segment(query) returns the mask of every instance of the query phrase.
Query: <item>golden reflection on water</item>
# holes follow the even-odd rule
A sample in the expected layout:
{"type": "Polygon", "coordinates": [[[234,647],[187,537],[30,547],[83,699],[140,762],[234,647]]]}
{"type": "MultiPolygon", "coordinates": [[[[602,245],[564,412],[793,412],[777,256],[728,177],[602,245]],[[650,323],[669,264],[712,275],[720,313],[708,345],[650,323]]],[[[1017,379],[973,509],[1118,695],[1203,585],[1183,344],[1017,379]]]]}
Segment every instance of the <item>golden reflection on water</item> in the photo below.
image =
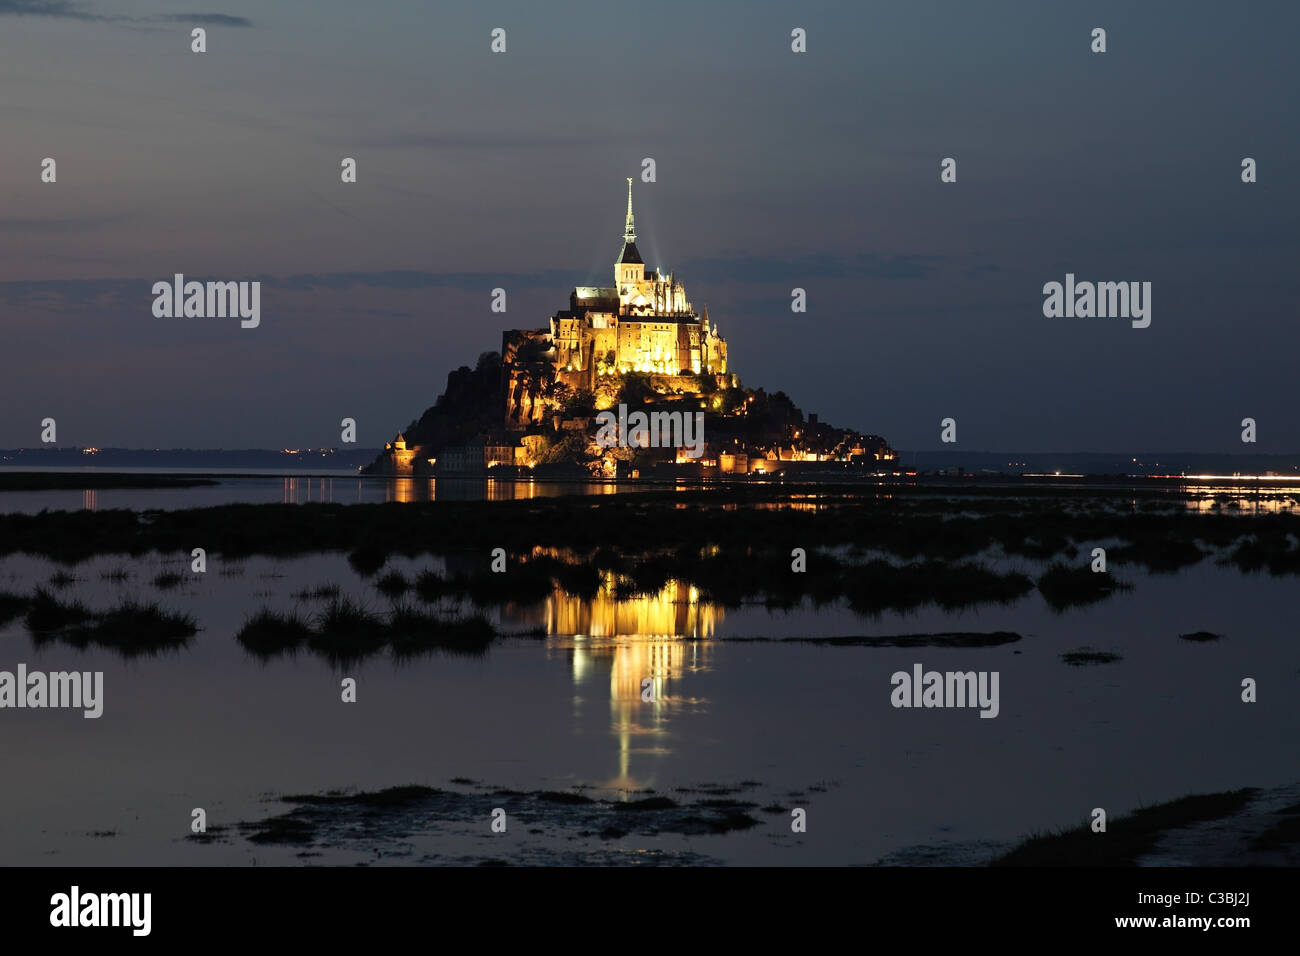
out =
{"type": "Polygon", "coordinates": [[[574,708],[579,712],[586,698],[598,695],[603,687],[608,687],[610,731],[617,748],[615,775],[601,784],[606,787],[627,791],[643,789],[653,778],[653,769],[646,760],[634,772],[633,757],[663,756],[672,753],[671,717],[678,712],[704,706],[705,699],[685,695],[686,677],[709,669],[714,643],[667,636],[622,636],[612,643],[591,644],[584,638],[576,635],[570,655],[574,685],[574,708]]]}
{"type": "Polygon", "coordinates": [[[408,478],[387,478],[384,483],[384,501],[400,503],[425,502],[439,500],[474,500],[497,501],[531,499],[538,496],[538,486],[535,482],[515,481],[502,481],[485,478],[444,478],[440,489],[435,478],[408,478]]]}
{"type": "Polygon", "coordinates": [[[327,477],[316,478],[308,477],[285,477],[282,481],[282,503],[289,504],[316,502],[326,503],[334,501],[334,479],[327,477]]]}
{"type": "Polygon", "coordinates": [[[383,480],[384,501],[402,503],[436,501],[496,501],[525,500],[552,496],[572,490],[582,494],[613,494],[619,490],[617,486],[607,483],[593,483],[577,486],[528,480],[501,479],[468,476],[437,479],[432,477],[391,477],[383,480]]]}
{"type": "Polygon", "coordinates": [[[550,649],[565,654],[572,670],[575,714],[581,713],[587,701],[608,695],[610,733],[617,746],[615,774],[601,785],[625,791],[640,790],[653,780],[653,768],[647,759],[634,768],[634,755],[645,758],[672,753],[671,720],[675,714],[704,706],[708,701],[689,695],[689,678],[710,669],[714,647],[713,636],[725,610],[700,600],[697,588],[673,579],[655,594],[617,597],[614,576],[607,573],[594,599],[577,598],[558,590],[544,602],[545,625],[550,649]]]}
{"type": "Polygon", "coordinates": [[[536,483],[531,481],[498,481],[490,479],[487,482],[486,499],[490,501],[532,499],[536,497],[538,493],[536,483]]]}
{"type": "Polygon", "coordinates": [[[1243,493],[1242,486],[1197,486],[1184,486],[1180,489],[1193,495],[1187,502],[1188,510],[1205,514],[1219,513],[1275,514],[1295,512],[1300,508],[1300,495],[1292,491],[1281,491],[1274,489],[1243,493]]]}
{"type": "Polygon", "coordinates": [[[717,625],[725,612],[711,603],[701,602],[697,587],[671,579],[657,594],[622,596],[616,595],[614,574],[603,571],[600,588],[593,599],[576,597],[558,590],[545,601],[545,624],[548,635],[583,635],[589,638],[611,638],[627,636],[665,635],[680,638],[710,639],[717,625]]]}

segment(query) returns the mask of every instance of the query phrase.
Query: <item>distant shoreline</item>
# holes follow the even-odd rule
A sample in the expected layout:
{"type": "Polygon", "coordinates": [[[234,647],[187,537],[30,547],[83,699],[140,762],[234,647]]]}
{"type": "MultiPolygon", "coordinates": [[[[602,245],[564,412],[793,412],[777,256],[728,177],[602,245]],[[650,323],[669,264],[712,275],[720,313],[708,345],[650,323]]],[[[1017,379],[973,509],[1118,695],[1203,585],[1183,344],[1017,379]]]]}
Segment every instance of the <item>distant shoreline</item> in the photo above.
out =
{"type": "Polygon", "coordinates": [[[1122,488],[1146,488],[1166,491],[1183,487],[1208,491],[1217,488],[1300,493],[1300,476],[1275,475],[1018,474],[1013,473],[941,474],[929,472],[884,474],[800,469],[761,477],[657,476],[637,478],[609,478],[575,475],[536,475],[505,468],[492,474],[405,477],[361,474],[352,470],[292,468],[276,469],[180,467],[42,467],[0,465],[0,492],[102,489],[163,489],[221,485],[222,481],[246,478],[333,478],[375,482],[505,483],[563,485],[611,485],[657,489],[680,487],[704,489],[772,485],[796,486],[803,485],[827,489],[837,486],[904,486],[941,489],[1049,488],[1064,491],[1077,487],[1093,491],[1122,488]]]}
{"type": "Polygon", "coordinates": [[[82,472],[75,469],[45,470],[14,470],[0,471],[0,492],[15,491],[77,490],[96,489],[152,489],[185,488],[215,485],[221,483],[214,478],[177,476],[162,474],[134,474],[82,472]]]}
{"type": "MultiPolygon", "coordinates": [[[[1261,476],[1283,485],[1287,479],[1300,485],[1300,450],[1288,453],[1122,452],[1001,452],[953,447],[941,449],[899,451],[897,459],[889,462],[771,461],[768,471],[784,472],[784,480],[875,480],[874,471],[887,471],[930,478],[951,477],[967,482],[974,480],[1022,480],[1022,476],[1039,475],[1044,480],[1134,480],[1172,476],[1191,480],[1199,476],[1261,476]]],[[[351,477],[373,464],[381,449],[346,446],[338,448],[224,449],[179,448],[153,449],[56,447],[0,448],[0,472],[151,474],[236,477],[241,476],[304,476],[351,477]]],[[[597,480],[575,465],[569,475],[557,466],[511,469],[500,466],[490,477],[512,477],[547,481],[597,480]]],[[[678,478],[732,478],[691,465],[669,466],[642,471],[642,479],[674,481],[678,478]]]]}
{"type": "MultiPolygon", "coordinates": [[[[308,477],[359,478],[364,476],[353,470],[292,468],[277,469],[149,466],[70,466],[52,467],[0,465],[0,490],[4,489],[6,480],[20,476],[78,477],[84,479],[137,479],[154,477],[197,480],[201,483],[214,484],[225,478],[308,477]]],[[[149,487],[142,484],[133,487],[149,487]]]]}

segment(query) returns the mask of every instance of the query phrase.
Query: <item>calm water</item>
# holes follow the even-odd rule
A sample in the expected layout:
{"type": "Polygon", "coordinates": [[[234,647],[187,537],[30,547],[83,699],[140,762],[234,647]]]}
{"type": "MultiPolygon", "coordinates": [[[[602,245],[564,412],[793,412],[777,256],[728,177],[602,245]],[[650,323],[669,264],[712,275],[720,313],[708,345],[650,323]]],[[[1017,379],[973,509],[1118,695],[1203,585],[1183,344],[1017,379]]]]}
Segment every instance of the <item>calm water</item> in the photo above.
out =
{"type": "MultiPolygon", "coordinates": [[[[354,475],[224,474],[210,470],[173,468],[166,474],[214,478],[217,484],[186,488],[105,489],[18,491],[0,491],[0,513],[37,513],[42,510],[179,509],[235,504],[331,502],[343,504],[453,500],[502,500],[619,493],[691,487],[689,482],[516,480],[476,478],[361,478],[354,475]]],[[[1262,487],[1257,484],[1222,485],[1199,483],[1169,489],[1191,493],[1185,507],[1201,513],[1272,513],[1300,511],[1300,490],[1286,483],[1262,487]]],[[[927,493],[947,497],[962,490],[960,485],[940,484],[927,493]]],[[[1112,484],[1103,487],[1151,490],[1150,483],[1112,484]]],[[[112,473],[161,474],[157,470],[122,468],[112,473]]],[[[1060,483],[1061,491],[1086,487],[1075,483],[1060,483]]],[[[88,472],[88,469],[53,469],[57,472],[88,472]]],[[[880,494],[890,494],[886,485],[880,494]]],[[[25,470],[5,469],[11,473],[25,470]]]]}
{"type": "MultiPolygon", "coordinates": [[[[636,482],[520,481],[476,478],[410,479],[327,476],[244,475],[218,478],[218,484],[181,488],[0,491],[0,512],[34,514],[42,510],[183,509],[240,503],[249,504],[327,502],[344,504],[357,503],[412,502],[438,500],[500,500],[609,493],[659,487],[636,482]]],[[[212,472],[195,472],[196,477],[210,477],[212,472]]]]}
{"type": "MultiPolygon", "coordinates": [[[[309,863],[375,860],[375,845],[399,844],[412,855],[454,852],[507,859],[529,844],[531,860],[631,859],[648,848],[734,863],[974,862],[1026,833],[1081,822],[1094,806],[1116,813],[1193,792],[1289,783],[1297,779],[1300,679],[1294,617],[1296,582],[1217,567],[1211,560],[1174,576],[1125,575],[1137,586],[1093,607],[1056,615],[1036,592],[1013,605],[950,613],[933,610],[863,619],[840,607],[771,612],[761,607],[717,609],[677,584],[656,596],[620,601],[610,591],[589,602],[557,594],[536,605],[493,612],[504,630],[542,629],[546,636],[507,638],[478,660],[437,654],[402,662],[382,655],[343,669],[307,653],[263,662],[243,651],[234,634],[257,607],[317,609],[292,597],[300,589],[332,581],[379,611],[389,604],[337,554],[293,560],[251,559],[230,567],[210,558],[209,572],[174,591],[155,591],[153,576],[180,561],[107,557],[79,566],[64,593],[101,608],[130,595],[193,613],[203,629],[184,651],[127,660],[105,650],[33,645],[20,620],[0,630],[0,669],[103,670],[105,716],[85,721],[79,711],[6,710],[0,714],[5,783],[0,803],[0,859],[7,863],[297,864],[299,848],[250,844],[239,836],[201,846],[187,839],[192,807],[206,808],[210,825],[261,819],[284,811],[275,795],[416,783],[443,788],[456,776],[524,791],[589,785],[611,794],[752,781],[750,800],[807,808],[808,832],[795,837],[785,817],[764,815],[758,828],[716,836],[575,837],[540,846],[520,828],[496,838],[428,821],[391,840],[381,830],[326,846],[309,863]],[[919,662],[928,670],[999,670],[1001,716],[982,720],[975,710],[892,709],[890,675],[919,662]],[[727,640],[738,637],[800,637],[1001,630],[1024,634],[1018,643],[976,649],[843,647],[727,640]],[[1118,652],[1122,661],[1070,668],[1059,655],[1083,646],[1118,652]],[[1259,704],[1241,704],[1239,684],[1246,675],[1260,680],[1259,704]],[[1194,644],[1177,636],[1197,629],[1225,633],[1219,643],[1194,644]],[[341,678],[358,679],[358,703],[340,702],[341,678]],[[661,699],[642,703],[640,679],[654,676],[661,699]],[[100,576],[121,567],[133,574],[119,584],[100,576]]],[[[28,594],[56,570],[44,561],[13,555],[0,562],[0,589],[28,594]]],[[[439,562],[395,560],[408,575],[439,562]]],[[[1038,571],[1031,561],[1003,565],[1038,571]]]]}

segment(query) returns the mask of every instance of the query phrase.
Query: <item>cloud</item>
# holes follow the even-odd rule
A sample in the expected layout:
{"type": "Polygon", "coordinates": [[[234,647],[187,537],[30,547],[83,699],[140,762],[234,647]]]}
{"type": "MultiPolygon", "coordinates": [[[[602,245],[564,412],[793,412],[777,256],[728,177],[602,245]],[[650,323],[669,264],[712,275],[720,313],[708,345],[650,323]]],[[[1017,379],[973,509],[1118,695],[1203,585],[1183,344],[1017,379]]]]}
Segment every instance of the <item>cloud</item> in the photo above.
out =
{"type": "MultiPolygon", "coordinates": [[[[71,309],[98,304],[108,298],[119,297],[141,287],[138,280],[109,279],[105,280],[53,280],[0,282],[0,301],[11,307],[34,306],[56,309],[60,308],[71,309]]],[[[140,295],[144,298],[149,289],[150,284],[144,284],[140,295]]]]}
{"type": "Polygon", "coordinates": [[[171,14],[140,18],[116,15],[104,15],[92,13],[84,9],[84,4],[76,3],[71,0],[0,0],[0,15],[36,16],[87,21],[110,22],[171,22],[238,27],[252,27],[252,22],[244,17],[213,13],[171,14]]]}
{"type": "Polygon", "coordinates": [[[534,149],[567,149],[606,142],[593,136],[576,135],[572,136],[538,132],[474,131],[433,131],[401,130],[372,134],[361,131],[349,130],[348,136],[326,136],[319,141],[331,145],[363,145],[374,148],[500,151],[534,149]]]}
{"type": "Polygon", "coordinates": [[[307,188],[306,190],[313,198],[337,212],[343,216],[358,222],[362,221],[359,217],[332,202],[314,190],[307,188]]]}
{"type": "Polygon", "coordinates": [[[105,215],[103,216],[86,216],[59,218],[30,218],[0,217],[0,233],[13,232],[25,235],[35,233],[79,233],[102,226],[115,224],[124,221],[125,215],[105,215]]]}
{"type": "MultiPolygon", "coordinates": [[[[337,292],[362,287],[402,291],[442,288],[478,292],[500,286],[512,289],[572,288],[572,273],[556,270],[539,273],[440,273],[393,270],[381,272],[299,274],[286,276],[185,274],[186,281],[261,281],[264,295],[274,291],[303,292],[322,290],[337,292]]],[[[173,273],[168,272],[148,278],[31,280],[0,281],[0,303],[15,308],[30,306],[52,309],[98,306],[107,301],[152,301],[151,287],[156,281],[172,281],[173,273]]]]}
{"type": "MultiPolygon", "coordinates": [[[[476,292],[501,286],[513,290],[538,289],[570,290],[575,284],[574,271],[554,269],[528,273],[474,272],[436,272],[409,270],[261,275],[217,276],[185,273],[187,281],[242,280],[263,282],[264,295],[273,291],[300,292],[323,290],[336,292],[361,287],[406,291],[439,288],[476,292]]],[[[786,282],[795,279],[842,278],[918,279],[937,273],[941,257],[912,255],[882,257],[867,255],[849,256],[815,255],[788,259],[752,258],[697,260],[687,263],[684,274],[718,283],[786,282]]],[[[75,280],[17,280],[0,282],[0,302],[13,306],[38,303],[48,308],[60,302],[70,307],[97,304],[105,295],[130,299],[146,296],[154,281],[171,281],[171,272],[147,278],[75,280]]],[[[25,225],[28,220],[0,220],[0,227],[25,225]]]]}
{"type": "Polygon", "coordinates": [[[496,272],[472,272],[438,273],[408,270],[393,270],[384,272],[354,273],[301,274],[282,277],[260,276],[266,287],[296,291],[323,289],[338,291],[360,286],[409,291],[430,288],[456,288],[474,291],[500,286],[517,289],[572,286],[572,272],[565,270],[551,270],[546,272],[505,274],[496,272]]]}
{"type": "Polygon", "coordinates": [[[816,254],[788,258],[762,257],[734,257],[688,261],[683,271],[698,277],[708,277],[711,281],[762,282],[781,282],[798,279],[866,278],[873,279],[925,279],[938,272],[941,256],[903,255],[884,256],[868,254],[845,256],[829,254],[816,254]]]}
{"type": "Polygon", "coordinates": [[[79,4],[75,4],[66,0],[0,0],[0,15],[14,15],[37,16],[83,20],[103,20],[108,18],[89,13],[81,9],[79,4]]]}
{"type": "Polygon", "coordinates": [[[252,22],[244,17],[221,14],[201,13],[193,14],[173,14],[153,18],[174,22],[208,25],[214,25],[238,27],[252,27],[252,22]]]}

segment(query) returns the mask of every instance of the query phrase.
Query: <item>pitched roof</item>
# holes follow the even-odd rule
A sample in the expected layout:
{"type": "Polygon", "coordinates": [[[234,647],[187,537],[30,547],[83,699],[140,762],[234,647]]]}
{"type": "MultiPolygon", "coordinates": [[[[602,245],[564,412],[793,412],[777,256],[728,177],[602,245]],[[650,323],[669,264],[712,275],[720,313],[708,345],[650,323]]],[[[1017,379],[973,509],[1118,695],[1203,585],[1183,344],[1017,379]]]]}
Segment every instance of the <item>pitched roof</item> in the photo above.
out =
{"type": "Polygon", "coordinates": [[[626,242],[619,258],[615,264],[644,264],[643,260],[638,251],[635,242],[626,242]]]}

